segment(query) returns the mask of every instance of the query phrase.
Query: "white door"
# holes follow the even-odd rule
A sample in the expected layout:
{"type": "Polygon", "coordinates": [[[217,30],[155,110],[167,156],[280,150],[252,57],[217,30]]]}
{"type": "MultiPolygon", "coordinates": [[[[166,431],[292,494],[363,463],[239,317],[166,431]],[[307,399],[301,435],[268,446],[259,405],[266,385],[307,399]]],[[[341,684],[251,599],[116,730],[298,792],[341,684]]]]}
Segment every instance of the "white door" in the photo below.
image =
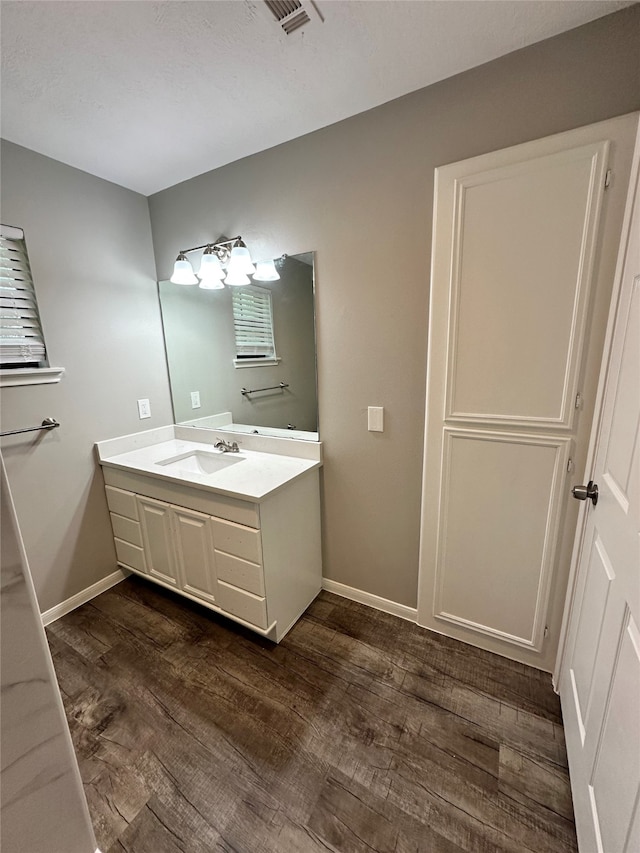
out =
{"type": "Polygon", "coordinates": [[[172,507],[175,536],[175,545],[181,589],[188,593],[213,603],[215,602],[216,578],[214,553],[211,528],[211,519],[208,515],[176,506],[172,507]]]}
{"type": "Polygon", "coordinates": [[[550,671],[555,658],[577,510],[568,497],[568,468],[584,465],[619,232],[638,118],[634,114],[436,169],[426,425],[418,609],[418,624],[550,671]]]}
{"type": "Polygon", "coordinates": [[[601,381],[602,419],[595,427],[586,477],[599,487],[596,506],[587,500],[575,550],[576,573],[568,613],[568,627],[559,679],[580,853],[638,853],[640,847],[640,191],[638,181],[639,134],[636,161],[636,175],[631,188],[629,206],[630,229],[623,236],[619,263],[620,283],[611,335],[601,381]]]}
{"type": "Polygon", "coordinates": [[[177,572],[171,521],[172,517],[172,510],[169,504],[146,497],[136,496],[139,518],[141,524],[145,559],[148,575],[168,585],[177,586],[177,572]]]}

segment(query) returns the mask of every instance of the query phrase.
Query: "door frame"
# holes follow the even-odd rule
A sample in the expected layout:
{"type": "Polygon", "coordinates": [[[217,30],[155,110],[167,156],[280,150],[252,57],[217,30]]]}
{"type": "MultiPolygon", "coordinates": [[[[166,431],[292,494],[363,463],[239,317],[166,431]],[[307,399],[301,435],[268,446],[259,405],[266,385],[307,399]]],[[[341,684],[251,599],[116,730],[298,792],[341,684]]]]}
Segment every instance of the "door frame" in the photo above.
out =
{"type": "MultiPolygon", "coordinates": [[[[540,139],[532,140],[510,148],[524,150],[546,140],[551,143],[549,149],[562,148],[565,139],[577,146],[607,139],[612,140],[607,168],[613,171],[612,185],[617,193],[605,193],[601,213],[599,243],[596,249],[590,304],[587,314],[586,342],[580,374],[581,411],[578,426],[579,447],[573,442],[571,457],[578,471],[583,467],[596,410],[595,405],[614,274],[617,264],[617,252],[625,208],[627,179],[631,166],[638,125],[638,112],[633,112],[540,139]]],[[[549,580],[544,637],[540,650],[529,649],[475,632],[466,632],[462,626],[433,624],[432,611],[433,587],[429,562],[436,557],[428,548],[426,532],[426,505],[431,506],[431,513],[439,513],[439,504],[427,479],[429,461],[427,457],[427,442],[434,416],[439,419],[440,413],[429,410],[435,358],[440,362],[448,357],[448,349],[434,352],[431,347],[433,340],[434,302],[451,299],[434,288],[436,232],[437,226],[436,205],[438,201],[436,181],[432,238],[431,285],[429,316],[429,349],[427,373],[425,429],[418,580],[417,624],[543,670],[553,672],[563,624],[563,610],[570,571],[575,525],[578,509],[565,499],[558,522],[564,524],[557,541],[553,568],[549,580]]],[[[492,154],[497,156],[502,152],[491,152],[460,162],[467,164],[483,161],[483,168],[490,168],[492,154]]]]}

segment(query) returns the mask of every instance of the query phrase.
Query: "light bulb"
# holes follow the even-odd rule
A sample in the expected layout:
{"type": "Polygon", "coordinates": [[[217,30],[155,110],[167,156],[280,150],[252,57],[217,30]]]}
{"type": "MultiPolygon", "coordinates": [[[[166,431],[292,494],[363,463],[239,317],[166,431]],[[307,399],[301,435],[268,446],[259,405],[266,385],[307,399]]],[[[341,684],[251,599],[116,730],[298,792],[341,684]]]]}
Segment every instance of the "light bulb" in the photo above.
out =
{"type": "Polygon", "coordinates": [[[228,267],[229,272],[241,272],[248,275],[255,273],[255,268],[252,262],[249,251],[241,239],[238,239],[233,247],[231,251],[230,259],[228,267]]]}
{"type": "Polygon", "coordinates": [[[213,251],[211,247],[207,247],[202,256],[200,268],[198,275],[200,279],[208,281],[215,280],[220,280],[224,277],[224,272],[217,256],[213,251]]]}
{"type": "Polygon", "coordinates": [[[267,260],[267,261],[256,262],[256,271],[253,277],[254,280],[259,281],[275,281],[281,279],[278,273],[273,260],[267,260]]]}
{"type": "Polygon", "coordinates": [[[202,289],[211,290],[224,289],[224,284],[222,280],[216,278],[210,277],[201,279],[199,287],[202,289]]]}
{"type": "Polygon", "coordinates": [[[224,283],[230,286],[240,286],[250,284],[250,280],[244,272],[232,269],[230,264],[226,278],[224,279],[224,283]]]}
{"type": "Polygon", "coordinates": [[[193,285],[198,284],[198,280],[195,275],[191,264],[184,253],[180,253],[177,258],[174,267],[173,273],[170,279],[171,283],[182,285],[193,285]]]}

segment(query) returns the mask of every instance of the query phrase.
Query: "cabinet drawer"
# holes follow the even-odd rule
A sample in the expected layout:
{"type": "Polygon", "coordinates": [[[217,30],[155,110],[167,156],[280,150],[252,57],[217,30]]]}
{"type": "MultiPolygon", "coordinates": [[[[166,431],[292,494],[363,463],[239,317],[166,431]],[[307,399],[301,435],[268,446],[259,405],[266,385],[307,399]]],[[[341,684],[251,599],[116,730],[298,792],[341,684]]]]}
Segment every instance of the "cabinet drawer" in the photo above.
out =
{"type": "Polygon", "coordinates": [[[219,580],[217,604],[225,611],[263,629],[267,628],[267,616],[265,599],[239,589],[219,580]]]}
{"type": "Polygon", "coordinates": [[[143,549],[117,538],[114,539],[118,562],[137,570],[146,573],[147,571],[143,549]]]}
{"type": "Polygon", "coordinates": [[[111,521],[114,537],[142,548],[142,537],[141,528],[139,522],[133,520],[111,512],[111,521]]]}
{"type": "Polygon", "coordinates": [[[216,551],[215,556],[216,572],[218,579],[260,596],[265,596],[263,570],[261,566],[222,552],[216,551]]]}
{"type": "Polygon", "coordinates": [[[135,494],[118,488],[106,485],[105,488],[108,504],[110,511],[124,517],[137,520],[138,518],[135,494]]]}
{"type": "Polygon", "coordinates": [[[212,528],[214,547],[217,551],[221,551],[254,563],[262,564],[261,542],[260,531],[217,518],[212,518],[212,528]]]}

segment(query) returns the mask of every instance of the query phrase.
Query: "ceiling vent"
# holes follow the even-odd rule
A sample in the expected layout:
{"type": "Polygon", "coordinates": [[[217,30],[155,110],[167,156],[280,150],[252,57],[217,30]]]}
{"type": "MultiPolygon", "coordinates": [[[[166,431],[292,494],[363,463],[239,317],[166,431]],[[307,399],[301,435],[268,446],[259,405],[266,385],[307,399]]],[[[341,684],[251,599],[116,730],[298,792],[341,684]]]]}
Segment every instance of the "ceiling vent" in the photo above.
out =
{"type": "Polygon", "coordinates": [[[285,34],[289,35],[309,23],[315,18],[324,21],[316,5],[310,0],[264,0],[266,6],[268,7],[275,19],[281,26],[285,34]]]}

